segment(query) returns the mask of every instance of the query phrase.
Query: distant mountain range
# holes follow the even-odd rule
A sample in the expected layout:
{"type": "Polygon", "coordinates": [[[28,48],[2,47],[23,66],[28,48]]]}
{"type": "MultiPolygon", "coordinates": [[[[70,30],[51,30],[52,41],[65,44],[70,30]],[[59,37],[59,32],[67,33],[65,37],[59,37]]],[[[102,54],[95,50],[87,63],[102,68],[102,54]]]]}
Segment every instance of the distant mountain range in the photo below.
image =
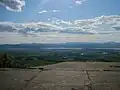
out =
{"type": "Polygon", "coordinates": [[[26,44],[28,43],[24,44],[2,44],[0,45],[0,49],[13,49],[11,48],[16,49],[36,49],[51,48],[120,48],[120,43],[113,42],[101,43],[89,43],[85,42],[87,43],[81,42],[71,42],[69,43],[52,44],[48,44],[34,43],[26,44]]]}

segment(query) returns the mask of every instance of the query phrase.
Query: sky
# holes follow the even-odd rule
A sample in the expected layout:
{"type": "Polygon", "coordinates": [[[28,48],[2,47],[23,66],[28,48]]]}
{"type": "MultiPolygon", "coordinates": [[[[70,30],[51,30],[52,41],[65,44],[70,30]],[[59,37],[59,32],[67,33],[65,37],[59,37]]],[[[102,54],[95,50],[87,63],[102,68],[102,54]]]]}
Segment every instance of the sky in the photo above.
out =
{"type": "Polygon", "coordinates": [[[119,42],[120,40],[120,0],[0,0],[0,44],[6,44],[27,43],[56,43],[77,42],[106,42],[110,41],[115,42],[119,42]]]}

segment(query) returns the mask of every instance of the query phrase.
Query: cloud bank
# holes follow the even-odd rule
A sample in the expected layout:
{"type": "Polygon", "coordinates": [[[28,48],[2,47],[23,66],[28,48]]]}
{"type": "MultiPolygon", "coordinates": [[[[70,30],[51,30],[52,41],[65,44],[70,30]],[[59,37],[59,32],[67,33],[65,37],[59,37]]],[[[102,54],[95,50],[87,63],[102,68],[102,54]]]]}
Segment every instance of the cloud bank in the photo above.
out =
{"type": "MultiPolygon", "coordinates": [[[[96,17],[92,19],[77,20],[73,21],[65,21],[58,19],[53,22],[39,22],[41,21],[35,22],[20,23],[8,22],[0,22],[0,33],[16,33],[16,34],[21,36],[21,34],[23,38],[24,36],[31,37],[40,37],[38,38],[43,39],[43,37],[46,41],[47,39],[52,40],[56,40],[56,41],[60,39],[62,41],[66,41],[64,42],[71,41],[79,41],[83,40],[84,41],[88,41],[92,39],[93,41],[93,39],[97,41],[98,39],[102,41],[112,40],[113,41],[120,41],[120,16],[118,15],[112,15],[108,16],[104,16],[96,17]]],[[[4,37],[6,36],[1,36],[4,37]]]]}
{"type": "Polygon", "coordinates": [[[25,1],[23,0],[0,0],[0,5],[4,6],[6,9],[10,11],[21,12],[23,8],[25,5],[25,1]]]}
{"type": "Polygon", "coordinates": [[[120,30],[120,16],[118,15],[113,15],[109,16],[104,16],[98,17],[91,19],[80,20],[70,21],[64,21],[59,19],[54,21],[54,22],[49,23],[45,22],[38,22],[40,21],[36,22],[22,23],[6,22],[0,22],[0,32],[6,31],[9,32],[15,32],[24,33],[28,34],[26,33],[31,32],[34,34],[34,33],[45,32],[54,32],[63,33],[80,34],[112,34],[116,32],[119,32],[120,30]]]}

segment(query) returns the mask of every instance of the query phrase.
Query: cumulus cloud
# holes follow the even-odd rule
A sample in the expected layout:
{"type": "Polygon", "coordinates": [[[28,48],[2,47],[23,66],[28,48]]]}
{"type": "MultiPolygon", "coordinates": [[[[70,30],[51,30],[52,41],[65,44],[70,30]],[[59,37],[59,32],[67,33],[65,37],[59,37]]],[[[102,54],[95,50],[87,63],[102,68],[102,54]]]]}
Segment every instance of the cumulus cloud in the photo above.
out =
{"type": "Polygon", "coordinates": [[[120,16],[118,15],[112,15],[110,16],[106,16],[96,17],[92,19],[79,20],[71,21],[65,21],[58,19],[57,19],[53,22],[49,23],[45,22],[36,22],[22,23],[6,22],[0,22],[0,32],[14,32],[19,33],[23,35],[38,35],[43,32],[46,33],[50,32],[57,33],[61,33],[81,35],[99,35],[97,34],[102,35],[115,35],[116,33],[120,33],[120,16]]]}
{"type": "Polygon", "coordinates": [[[0,5],[4,6],[6,9],[10,11],[21,12],[23,8],[25,5],[25,1],[23,0],[0,0],[0,5]]]}

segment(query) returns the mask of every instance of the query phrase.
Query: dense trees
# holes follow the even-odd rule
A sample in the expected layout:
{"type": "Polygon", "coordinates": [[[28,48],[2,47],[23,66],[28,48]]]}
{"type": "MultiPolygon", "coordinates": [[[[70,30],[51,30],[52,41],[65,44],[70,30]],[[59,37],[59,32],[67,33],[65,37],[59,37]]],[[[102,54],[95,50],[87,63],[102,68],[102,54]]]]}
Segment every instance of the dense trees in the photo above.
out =
{"type": "Polygon", "coordinates": [[[8,54],[7,53],[3,53],[5,54],[1,56],[0,59],[0,68],[10,68],[12,64],[12,57],[8,56],[8,54]]]}

